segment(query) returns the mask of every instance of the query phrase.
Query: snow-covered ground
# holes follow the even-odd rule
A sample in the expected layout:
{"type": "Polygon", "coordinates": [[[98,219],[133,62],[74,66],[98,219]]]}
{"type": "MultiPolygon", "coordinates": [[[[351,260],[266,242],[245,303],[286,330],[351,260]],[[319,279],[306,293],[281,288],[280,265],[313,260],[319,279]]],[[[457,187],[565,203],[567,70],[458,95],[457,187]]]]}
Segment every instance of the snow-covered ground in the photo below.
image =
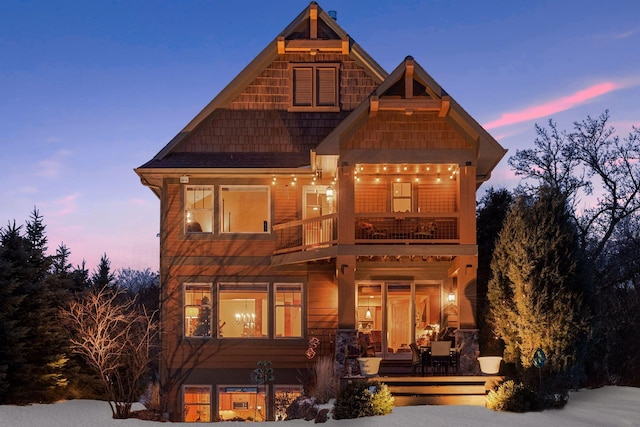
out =
{"type": "MultiPolygon", "coordinates": [[[[484,426],[551,427],[555,426],[568,427],[599,426],[640,426],[640,388],[620,387],[606,387],[598,389],[577,391],[572,394],[568,404],[564,409],[520,414],[494,412],[481,407],[463,406],[430,406],[396,407],[390,415],[349,420],[329,420],[325,425],[329,427],[423,427],[475,427],[484,426]]],[[[76,400],[47,405],[13,406],[0,406],[0,426],[5,427],[153,427],[180,425],[194,425],[185,423],[166,424],[156,423],[134,419],[124,420],[112,420],[108,404],[104,402],[85,400],[76,400]]],[[[275,423],[252,423],[251,426],[270,427],[278,426],[289,427],[311,427],[316,424],[299,420],[275,423]]],[[[219,427],[244,425],[237,422],[215,423],[219,427]]]]}

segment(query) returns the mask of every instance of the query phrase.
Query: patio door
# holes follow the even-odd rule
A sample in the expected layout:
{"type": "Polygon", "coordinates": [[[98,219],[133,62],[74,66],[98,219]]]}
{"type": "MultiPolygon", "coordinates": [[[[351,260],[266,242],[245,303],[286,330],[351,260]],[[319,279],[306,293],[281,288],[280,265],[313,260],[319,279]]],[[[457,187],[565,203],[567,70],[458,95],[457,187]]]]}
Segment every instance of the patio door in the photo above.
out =
{"type": "Polygon", "coordinates": [[[319,218],[315,221],[305,222],[302,227],[303,241],[304,246],[320,244],[331,240],[332,232],[332,224],[331,220],[324,220],[318,219],[324,215],[328,215],[332,213],[332,199],[327,197],[326,191],[326,187],[317,185],[319,186],[307,186],[303,187],[303,198],[304,202],[303,211],[303,219],[308,219],[319,218]]]}
{"type": "Polygon", "coordinates": [[[388,358],[411,358],[411,351],[409,345],[413,341],[414,317],[414,312],[411,283],[386,283],[386,329],[388,358]]]}
{"type": "Polygon", "coordinates": [[[411,359],[411,353],[409,344],[415,342],[424,345],[426,340],[433,338],[442,319],[441,296],[441,283],[437,282],[429,283],[419,283],[400,281],[389,281],[387,282],[362,282],[358,284],[358,298],[357,323],[358,331],[367,338],[377,355],[389,359],[411,359]]]}

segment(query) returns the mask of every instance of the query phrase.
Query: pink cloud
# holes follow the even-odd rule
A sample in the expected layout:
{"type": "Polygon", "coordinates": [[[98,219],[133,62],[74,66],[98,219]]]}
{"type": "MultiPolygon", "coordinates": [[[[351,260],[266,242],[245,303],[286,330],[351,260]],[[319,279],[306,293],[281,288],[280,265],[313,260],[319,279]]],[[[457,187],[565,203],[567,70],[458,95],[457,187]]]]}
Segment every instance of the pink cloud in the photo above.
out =
{"type": "Polygon", "coordinates": [[[570,95],[519,111],[511,113],[505,113],[498,119],[488,123],[483,126],[487,130],[532,120],[551,115],[559,112],[564,111],[586,102],[594,98],[624,87],[624,85],[612,82],[599,83],[570,95]]]}
{"type": "Polygon", "coordinates": [[[142,199],[138,198],[131,198],[130,201],[130,203],[134,205],[141,206],[146,204],[146,201],[142,199]]]}
{"type": "Polygon", "coordinates": [[[77,192],[76,194],[72,194],[56,200],[54,202],[54,206],[58,209],[51,214],[55,217],[66,215],[73,213],[77,211],[76,199],[80,196],[77,192]]]}

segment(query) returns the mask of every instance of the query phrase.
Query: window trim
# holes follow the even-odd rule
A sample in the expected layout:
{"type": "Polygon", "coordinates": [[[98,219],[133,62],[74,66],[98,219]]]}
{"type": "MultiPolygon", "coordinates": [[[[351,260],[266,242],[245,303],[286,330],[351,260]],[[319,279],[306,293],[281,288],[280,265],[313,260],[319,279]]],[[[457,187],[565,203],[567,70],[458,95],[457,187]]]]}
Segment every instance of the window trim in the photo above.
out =
{"type": "Polygon", "coordinates": [[[182,422],[198,422],[196,421],[185,421],[186,416],[185,411],[187,405],[204,405],[206,404],[186,403],[185,400],[185,392],[187,388],[191,387],[204,388],[208,389],[209,393],[209,400],[208,404],[209,408],[209,420],[204,422],[213,422],[213,412],[212,414],[213,407],[213,403],[212,386],[205,384],[182,384],[182,392],[181,396],[182,400],[182,422]]]}
{"type": "Polygon", "coordinates": [[[398,182],[393,180],[391,183],[391,212],[406,212],[408,211],[396,211],[395,206],[396,200],[408,200],[410,208],[408,212],[413,212],[414,210],[414,185],[410,182],[402,181],[398,182]],[[407,185],[409,186],[409,196],[402,195],[398,196],[395,195],[395,189],[396,185],[402,186],[407,185]]]}
{"type": "Polygon", "coordinates": [[[215,336],[213,334],[214,316],[213,286],[212,282],[184,282],[182,288],[182,336],[187,339],[211,339],[215,336]],[[187,335],[187,307],[198,307],[190,304],[188,305],[186,300],[187,290],[187,286],[208,287],[209,298],[210,320],[209,335],[187,335]]]}
{"type": "Polygon", "coordinates": [[[263,340],[272,339],[271,322],[271,314],[269,311],[271,306],[270,301],[272,297],[271,294],[272,283],[264,281],[246,282],[238,282],[222,281],[216,283],[216,296],[217,308],[216,312],[218,319],[222,319],[220,311],[223,307],[221,296],[224,286],[233,286],[237,292],[247,292],[242,288],[259,287],[265,286],[266,290],[266,297],[267,301],[266,306],[267,312],[266,323],[261,326],[267,332],[259,336],[229,336],[225,337],[218,332],[217,338],[223,340],[231,340],[235,339],[244,340],[263,340]]]}
{"type": "Polygon", "coordinates": [[[274,333],[273,338],[277,340],[291,340],[302,339],[304,336],[304,310],[305,302],[304,287],[302,282],[272,282],[273,292],[273,314],[272,312],[274,333]],[[300,326],[300,335],[296,336],[277,336],[277,329],[278,325],[277,318],[277,307],[288,307],[285,305],[279,305],[277,301],[278,287],[281,286],[294,286],[294,285],[299,287],[300,297],[300,304],[289,306],[290,307],[299,307],[300,311],[299,328],[300,326]]]}
{"type": "Polygon", "coordinates": [[[292,112],[301,111],[313,111],[340,112],[339,96],[340,86],[340,75],[339,73],[340,67],[339,63],[328,63],[320,62],[318,63],[290,63],[289,66],[289,83],[290,88],[289,93],[290,97],[288,111],[292,112]],[[302,70],[305,69],[311,69],[311,80],[308,85],[311,91],[311,105],[295,105],[296,93],[296,70],[302,70]],[[319,96],[321,92],[319,86],[323,79],[319,81],[318,70],[332,70],[336,73],[333,74],[334,82],[334,96],[333,105],[320,105],[319,96]]]}
{"type": "Polygon", "coordinates": [[[209,234],[213,234],[215,229],[214,215],[215,185],[199,185],[193,184],[193,185],[184,185],[183,195],[184,199],[183,206],[183,228],[184,234],[190,235],[209,234]],[[211,206],[207,208],[186,208],[189,201],[189,189],[196,189],[198,188],[209,189],[211,192],[211,206]],[[188,217],[191,211],[205,212],[209,212],[210,215],[211,227],[210,231],[198,231],[188,230],[188,217]]]}
{"type": "MultiPolygon", "coordinates": [[[[260,422],[267,422],[268,414],[268,409],[267,404],[271,390],[269,384],[218,384],[216,388],[216,397],[218,404],[217,417],[221,419],[222,418],[220,413],[222,404],[221,403],[221,390],[226,390],[222,393],[234,394],[234,391],[227,391],[227,389],[238,389],[237,393],[250,393],[255,400],[254,404],[258,407],[258,396],[262,396],[262,416],[264,419],[260,422]]],[[[256,410],[249,405],[248,410],[256,410]]],[[[225,422],[232,420],[223,420],[225,422]]],[[[232,404],[233,406],[233,399],[232,404]]]]}

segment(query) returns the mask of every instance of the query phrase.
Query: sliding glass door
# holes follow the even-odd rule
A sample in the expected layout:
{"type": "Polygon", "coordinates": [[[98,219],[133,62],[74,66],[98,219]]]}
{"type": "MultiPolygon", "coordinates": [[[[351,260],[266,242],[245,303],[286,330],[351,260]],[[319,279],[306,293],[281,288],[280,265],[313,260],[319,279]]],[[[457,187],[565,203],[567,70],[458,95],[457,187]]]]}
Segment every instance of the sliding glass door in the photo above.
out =
{"type": "Polygon", "coordinates": [[[379,283],[358,283],[358,298],[357,325],[359,334],[369,346],[369,350],[375,351],[376,355],[389,359],[411,359],[411,352],[409,344],[413,342],[423,344],[440,325],[442,316],[441,303],[441,283],[435,283],[427,284],[402,281],[390,281],[379,283]]]}

